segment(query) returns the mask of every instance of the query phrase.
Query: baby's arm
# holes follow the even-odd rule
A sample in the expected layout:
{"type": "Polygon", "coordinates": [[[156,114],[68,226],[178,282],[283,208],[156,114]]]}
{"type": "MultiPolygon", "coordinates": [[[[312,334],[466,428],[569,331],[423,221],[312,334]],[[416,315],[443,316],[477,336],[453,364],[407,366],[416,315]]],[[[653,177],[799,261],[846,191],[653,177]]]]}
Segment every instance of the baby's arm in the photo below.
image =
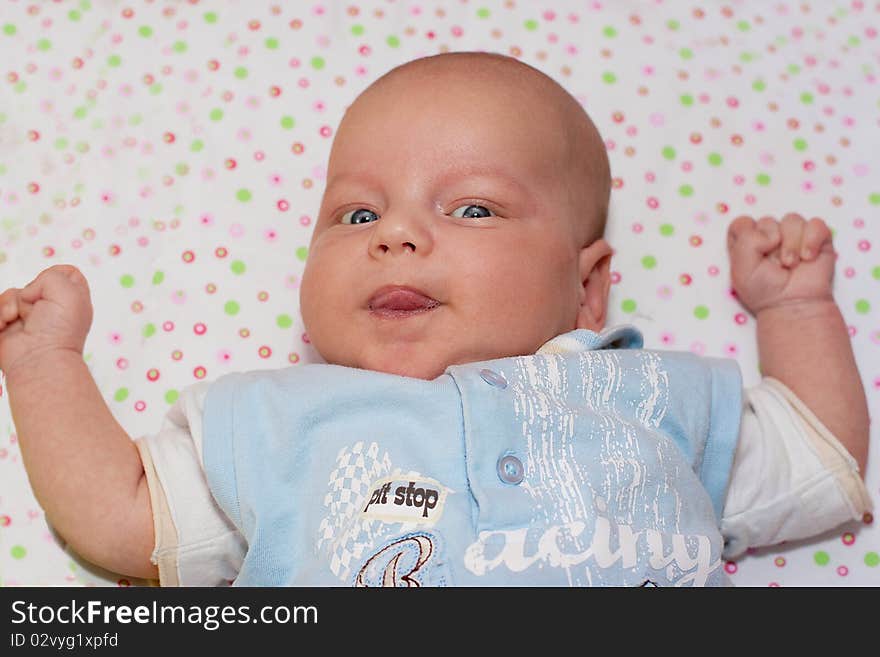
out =
{"type": "Polygon", "coordinates": [[[143,466],[134,444],[112,415],[82,359],[82,344],[92,318],[86,279],[72,266],[56,266],[44,271],[23,290],[11,289],[0,295],[0,363],[6,375],[6,385],[23,460],[36,497],[51,524],[79,555],[109,570],[126,575],[156,579],[158,570],[149,562],[153,546],[153,522],[143,466]]]}
{"type": "Polygon", "coordinates": [[[780,224],[768,216],[756,223],[749,217],[739,217],[730,226],[731,275],[739,300],[756,316],[759,355],[762,374],[779,380],[791,389],[855,458],[864,477],[868,449],[869,421],[866,399],[844,321],[830,290],[836,256],[828,227],[818,218],[805,223],[799,215],[789,213],[780,224]],[[794,255],[792,260],[785,260],[789,253],[794,255]]]}

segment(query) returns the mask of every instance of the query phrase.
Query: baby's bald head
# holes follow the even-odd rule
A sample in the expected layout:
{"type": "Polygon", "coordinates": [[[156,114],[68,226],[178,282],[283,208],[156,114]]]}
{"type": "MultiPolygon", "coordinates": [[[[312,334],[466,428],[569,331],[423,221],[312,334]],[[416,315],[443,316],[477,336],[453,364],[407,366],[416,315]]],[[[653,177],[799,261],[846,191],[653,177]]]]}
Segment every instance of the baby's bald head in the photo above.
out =
{"type": "Polygon", "coordinates": [[[392,69],[372,83],[349,108],[339,127],[337,138],[345,130],[347,119],[374,96],[385,93],[400,93],[405,95],[412,85],[429,85],[434,102],[482,102],[481,94],[503,89],[506,94],[517,99],[516,109],[535,126],[546,125],[554,135],[557,157],[551,166],[563,177],[567,208],[572,212],[573,236],[578,246],[588,245],[603,236],[607,217],[611,186],[610,167],[604,143],[598,130],[578,101],[562,86],[543,72],[514,58],[498,54],[477,52],[453,52],[416,59],[392,69]]]}

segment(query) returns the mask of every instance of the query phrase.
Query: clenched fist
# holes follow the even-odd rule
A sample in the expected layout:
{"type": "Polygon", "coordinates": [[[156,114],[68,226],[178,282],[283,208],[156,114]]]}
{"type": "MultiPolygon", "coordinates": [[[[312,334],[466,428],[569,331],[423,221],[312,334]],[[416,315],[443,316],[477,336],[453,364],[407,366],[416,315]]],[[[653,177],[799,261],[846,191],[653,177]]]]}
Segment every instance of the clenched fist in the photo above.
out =
{"type": "Polygon", "coordinates": [[[0,368],[9,380],[16,372],[27,368],[28,364],[56,350],[71,350],[81,354],[92,322],[93,311],[88,284],[82,273],[73,265],[56,265],[44,270],[24,288],[9,288],[0,295],[0,368]]]}
{"type": "Polygon", "coordinates": [[[815,217],[806,222],[799,214],[789,213],[779,223],[773,217],[764,217],[757,221],[748,216],[740,216],[731,223],[728,229],[728,248],[730,256],[732,285],[741,303],[754,315],[769,307],[798,303],[833,300],[832,285],[836,258],[830,230],[823,220],[815,217]]]}

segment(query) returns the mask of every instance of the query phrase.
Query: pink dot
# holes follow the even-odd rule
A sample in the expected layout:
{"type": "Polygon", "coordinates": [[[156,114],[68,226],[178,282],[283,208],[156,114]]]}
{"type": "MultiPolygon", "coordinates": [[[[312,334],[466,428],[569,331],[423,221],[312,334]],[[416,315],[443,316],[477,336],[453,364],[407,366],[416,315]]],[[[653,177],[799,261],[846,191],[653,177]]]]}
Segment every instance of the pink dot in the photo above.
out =
{"type": "Polygon", "coordinates": [[[728,343],[724,348],[725,354],[729,357],[735,357],[738,352],[738,348],[736,344],[732,343],[728,343]]]}
{"type": "Polygon", "coordinates": [[[665,122],[665,118],[663,114],[658,113],[654,113],[650,115],[649,119],[652,125],[656,127],[662,126],[665,122]]]}
{"type": "Polygon", "coordinates": [[[747,318],[745,314],[743,313],[737,313],[734,318],[735,322],[739,325],[743,325],[747,322],[747,318]]]}
{"type": "Polygon", "coordinates": [[[654,182],[655,180],[655,174],[652,172],[647,172],[645,175],[645,180],[648,182],[654,182]]]}
{"type": "Polygon", "coordinates": [[[200,322],[196,324],[195,324],[193,328],[194,331],[196,335],[202,335],[206,332],[207,328],[205,324],[200,322]]]}
{"type": "Polygon", "coordinates": [[[205,214],[200,217],[200,223],[204,226],[209,226],[213,225],[214,221],[213,217],[209,214],[205,214]]]}
{"type": "Polygon", "coordinates": [[[687,161],[686,161],[682,163],[681,167],[683,171],[688,172],[692,170],[692,163],[687,161]]]}
{"type": "Polygon", "coordinates": [[[753,205],[756,201],[756,197],[752,194],[747,194],[744,198],[746,203],[750,205],[753,205]]]}
{"type": "Polygon", "coordinates": [[[720,273],[718,272],[720,271],[718,267],[714,265],[712,265],[708,268],[708,272],[710,276],[716,276],[720,273]]]}
{"type": "Polygon", "coordinates": [[[691,344],[689,348],[691,352],[696,354],[702,356],[705,351],[705,346],[702,342],[696,341],[691,344]]]}
{"type": "Polygon", "coordinates": [[[836,571],[838,575],[843,577],[848,575],[848,570],[847,566],[843,565],[837,568],[836,571]]]}
{"type": "Polygon", "coordinates": [[[851,278],[855,275],[855,271],[853,267],[846,267],[844,271],[844,275],[848,278],[851,278]]]}
{"type": "Polygon", "coordinates": [[[743,185],[745,181],[745,177],[742,175],[737,174],[739,175],[734,176],[734,183],[737,185],[743,185]]]}
{"type": "Polygon", "coordinates": [[[658,297],[662,299],[667,299],[671,296],[672,292],[670,286],[663,285],[658,288],[657,293],[658,297]]]}
{"type": "Polygon", "coordinates": [[[453,26],[451,30],[453,36],[458,37],[462,36],[463,32],[463,29],[459,26],[453,26]]]}
{"type": "Polygon", "coordinates": [[[657,209],[659,206],[659,200],[654,197],[649,197],[647,200],[647,205],[652,209],[657,209]]]}
{"type": "Polygon", "coordinates": [[[118,345],[122,340],[122,336],[117,332],[112,332],[109,336],[109,341],[111,344],[118,345]]]}
{"type": "Polygon", "coordinates": [[[120,358],[116,360],[116,364],[117,368],[121,370],[127,369],[127,368],[129,364],[126,358],[120,358]]]}
{"type": "Polygon", "coordinates": [[[236,223],[231,226],[229,230],[230,235],[235,238],[238,238],[244,235],[245,229],[243,225],[236,223]]]}
{"type": "Polygon", "coordinates": [[[171,332],[174,328],[174,324],[173,322],[169,320],[170,321],[165,321],[163,324],[163,329],[167,332],[171,332]]]}
{"type": "Polygon", "coordinates": [[[174,304],[179,305],[185,303],[186,299],[186,295],[184,291],[180,290],[176,290],[178,291],[173,292],[171,296],[171,300],[174,304]]]}
{"type": "Polygon", "coordinates": [[[231,353],[227,350],[223,349],[225,350],[220,350],[217,354],[217,360],[222,363],[226,363],[230,361],[232,357],[231,353]]]}
{"type": "Polygon", "coordinates": [[[731,561],[725,562],[724,571],[729,574],[733,574],[737,572],[738,568],[736,563],[731,561]]]}
{"type": "Polygon", "coordinates": [[[637,234],[641,233],[643,230],[643,225],[639,223],[634,223],[632,227],[632,231],[637,234]]]}
{"type": "MultiPolygon", "coordinates": [[[[619,272],[612,270],[610,278],[612,284],[617,284],[621,282],[622,276],[619,272]]],[[[878,387],[880,387],[880,379],[878,379],[878,387]]]]}
{"type": "Polygon", "coordinates": [[[870,250],[871,246],[870,242],[868,240],[864,239],[858,242],[858,247],[860,251],[866,252],[870,250]]]}
{"type": "Polygon", "coordinates": [[[661,342],[665,345],[675,345],[675,338],[673,334],[669,332],[663,332],[660,337],[661,342]]]}
{"type": "Polygon", "coordinates": [[[854,544],[855,540],[855,535],[851,532],[845,532],[842,537],[842,542],[848,546],[854,544]]]}
{"type": "Polygon", "coordinates": [[[272,242],[276,240],[278,236],[277,232],[272,228],[268,228],[270,229],[265,230],[263,236],[266,241],[272,242]]]}
{"type": "Polygon", "coordinates": [[[136,411],[141,412],[146,408],[146,404],[143,401],[139,401],[135,403],[134,407],[136,411]]]}

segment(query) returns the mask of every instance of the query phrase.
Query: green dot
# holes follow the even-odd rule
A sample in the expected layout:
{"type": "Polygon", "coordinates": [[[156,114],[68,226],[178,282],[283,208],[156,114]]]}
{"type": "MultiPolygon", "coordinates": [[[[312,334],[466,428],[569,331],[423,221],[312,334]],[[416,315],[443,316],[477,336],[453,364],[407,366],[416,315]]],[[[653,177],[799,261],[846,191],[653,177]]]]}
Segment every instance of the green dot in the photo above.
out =
{"type": "Polygon", "coordinates": [[[708,159],[709,163],[713,166],[720,166],[723,161],[722,155],[714,152],[709,154],[708,159]]]}
{"type": "Polygon", "coordinates": [[[210,119],[214,121],[218,121],[222,119],[223,115],[222,109],[216,108],[210,112],[210,119]]]}
{"type": "Polygon", "coordinates": [[[224,311],[229,315],[235,315],[240,311],[240,306],[238,302],[232,300],[227,302],[224,306],[224,311]]]}
{"type": "Polygon", "coordinates": [[[535,31],[538,27],[538,22],[533,19],[529,19],[524,22],[525,28],[530,31],[535,31]]]}
{"type": "Polygon", "coordinates": [[[808,92],[805,92],[801,94],[800,99],[802,103],[807,104],[812,104],[814,98],[812,94],[808,92]]]}
{"type": "Polygon", "coordinates": [[[288,130],[291,129],[295,126],[295,121],[293,117],[289,116],[284,116],[281,120],[281,127],[288,130]]]}
{"type": "Polygon", "coordinates": [[[149,90],[149,91],[151,95],[157,95],[161,92],[163,88],[161,84],[157,83],[152,85],[151,86],[149,90]]]}
{"type": "Polygon", "coordinates": [[[81,13],[75,9],[68,12],[68,18],[72,21],[79,21],[81,18],[81,13]]]}
{"type": "Polygon", "coordinates": [[[285,329],[283,328],[288,328],[293,324],[292,319],[289,315],[285,314],[281,314],[276,318],[276,322],[279,327],[285,329]]]}
{"type": "Polygon", "coordinates": [[[323,69],[325,65],[325,60],[321,57],[317,56],[312,58],[310,62],[312,67],[317,70],[323,69]]]}
{"type": "Polygon", "coordinates": [[[73,114],[74,117],[78,119],[84,119],[87,114],[87,108],[81,106],[76,108],[73,114]]]}
{"type": "Polygon", "coordinates": [[[797,75],[800,71],[801,70],[799,66],[795,64],[792,64],[787,67],[788,72],[793,75],[797,75]]]}
{"type": "Polygon", "coordinates": [[[851,46],[855,47],[859,45],[860,45],[860,41],[859,37],[853,35],[848,38],[848,44],[851,46]]]}
{"type": "Polygon", "coordinates": [[[195,139],[192,143],[190,147],[191,152],[197,152],[201,151],[204,147],[204,142],[200,139],[195,139]]]}
{"type": "Polygon", "coordinates": [[[115,54],[108,57],[107,64],[112,67],[118,67],[121,63],[121,58],[115,54]]]}
{"type": "Polygon", "coordinates": [[[10,24],[6,24],[5,26],[4,24],[3,30],[6,35],[11,36],[15,34],[17,30],[17,29],[14,25],[10,24]]]}
{"type": "Polygon", "coordinates": [[[685,197],[689,197],[693,195],[694,191],[693,187],[689,184],[685,184],[680,187],[678,191],[681,196],[685,197]]]}
{"type": "Polygon", "coordinates": [[[621,303],[621,308],[623,312],[630,313],[634,312],[636,308],[636,304],[635,300],[631,299],[626,299],[621,303]]]}
{"type": "Polygon", "coordinates": [[[36,43],[38,50],[47,51],[51,49],[51,42],[47,39],[41,39],[36,43]]]}
{"type": "Polygon", "coordinates": [[[65,149],[68,145],[68,140],[63,137],[59,137],[54,143],[54,147],[59,150],[65,149]]]}
{"type": "Polygon", "coordinates": [[[477,11],[477,16],[482,19],[488,18],[490,16],[490,12],[489,9],[485,8],[479,8],[477,11]]]}
{"type": "Polygon", "coordinates": [[[608,84],[613,84],[617,81],[616,75],[612,72],[605,72],[602,76],[603,81],[608,84]]]}
{"type": "Polygon", "coordinates": [[[666,146],[661,151],[664,158],[668,160],[673,160],[676,156],[676,150],[670,146],[666,146]]]}
{"type": "Polygon", "coordinates": [[[152,279],[152,285],[158,285],[162,283],[164,279],[164,273],[161,271],[156,271],[152,279]]]}
{"type": "Polygon", "coordinates": [[[183,176],[187,175],[189,171],[189,166],[185,163],[178,163],[175,167],[175,171],[179,176],[183,176]]]}
{"type": "Polygon", "coordinates": [[[236,197],[239,201],[243,202],[247,202],[251,200],[252,196],[251,192],[246,189],[241,189],[236,192],[236,197]]]}
{"type": "Polygon", "coordinates": [[[870,567],[876,567],[880,562],[880,555],[876,552],[871,551],[865,554],[864,561],[865,564],[870,567]]]}
{"type": "Polygon", "coordinates": [[[679,54],[681,58],[687,60],[692,59],[693,55],[693,51],[687,47],[679,49],[679,54]]]}
{"type": "Polygon", "coordinates": [[[606,26],[603,30],[604,37],[605,36],[609,38],[612,38],[616,37],[617,33],[616,29],[614,27],[610,26],[606,26]]]}
{"type": "Polygon", "coordinates": [[[808,146],[807,141],[801,138],[796,138],[793,143],[794,148],[799,151],[803,151],[807,149],[808,146]]]}
{"type": "Polygon", "coordinates": [[[694,99],[692,98],[694,97],[689,94],[685,94],[680,97],[680,101],[682,105],[689,106],[693,105],[694,99]]]}
{"type": "Polygon", "coordinates": [[[386,40],[389,47],[395,48],[399,47],[400,43],[400,39],[394,35],[390,35],[386,40]]]}
{"type": "Polygon", "coordinates": [[[143,337],[148,338],[155,334],[156,329],[155,324],[149,323],[144,326],[142,331],[143,337]]]}
{"type": "Polygon", "coordinates": [[[128,389],[123,387],[116,390],[114,394],[114,401],[121,402],[127,399],[129,393],[128,389]]]}
{"type": "Polygon", "coordinates": [[[230,268],[233,273],[237,275],[240,275],[244,273],[246,269],[245,263],[239,260],[231,262],[230,268]]]}
{"type": "Polygon", "coordinates": [[[653,269],[656,265],[656,257],[649,255],[642,257],[641,263],[645,269],[653,269]]]}
{"type": "Polygon", "coordinates": [[[856,302],[855,307],[856,311],[861,314],[867,314],[870,310],[870,303],[864,299],[860,299],[856,302]]]}
{"type": "Polygon", "coordinates": [[[358,24],[351,26],[351,31],[354,36],[359,36],[363,34],[365,30],[363,26],[359,24],[358,24]]]}
{"type": "Polygon", "coordinates": [[[679,29],[680,25],[679,21],[675,20],[676,19],[672,19],[667,22],[667,25],[668,29],[675,31],[679,29]]]}
{"type": "Polygon", "coordinates": [[[273,37],[268,37],[265,42],[266,49],[274,50],[279,47],[279,42],[277,38],[273,37]]]}
{"type": "Polygon", "coordinates": [[[26,550],[22,545],[16,545],[11,548],[11,556],[15,559],[20,559],[24,558],[26,554],[26,550]]]}
{"type": "Polygon", "coordinates": [[[740,60],[746,63],[750,62],[754,59],[754,55],[751,53],[747,52],[743,52],[740,56],[740,60]]]}
{"type": "Polygon", "coordinates": [[[187,48],[187,44],[182,41],[178,41],[173,44],[172,48],[175,52],[180,53],[186,52],[187,48]]]}
{"type": "Polygon", "coordinates": [[[880,205],[880,193],[871,193],[869,196],[869,202],[873,205],[880,205]]]}
{"type": "Polygon", "coordinates": [[[759,92],[764,90],[766,89],[766,85],[764,81],[759,79],[753,82],[752,87],[754,90],[759,92]]]}
{"type": "Polygon", "coordinates": [[[816,551],[813,556],[815,563],[820,566],[826,566],[830,561],[830,557],[828,553],[824,551],[816,551]]]}
{"type": "Polygon", "coordinates": [[[674,225],[666,223],[668,224],[662,224],[659,228],[661,235],[666,236],[671,236],[674,232],[674,225]]]}
{"type": "Polygon", "coordinates": [[[875,266],[872,271],[872,275],[875,280],[880,280],[880,266],[875,266]]]}
{"type": "Polygon", "coordinates": [[[694,316],[699,319],[703,319],[707,318],[709,314],[709,309],[705,306],[701,305],[694,308],[694,316]]]}
{"type": "Polygon", "coordinates": [[[308,247],[299,247],[296,251],[296,255],[298,259],[304,262],[307,258],[308,254],[308,247]]]}
{"type": "Polygon", "coordinates": [[[756,182],[760,185],[765,186],[769,185],[771,179],[770,176],[765,173],[761,173],[756,176],[756,182]]]}
{"type": "Polygon", "coordinates": [[[175,389],[171,389],[165,392],[164,398],[167,404],[173,404],[177,400],[179,396],[179,392],[175,389]]]}
{"type": "Polygon", "coordinates": [[[245,79],[248,75],[248,70],[244,67],[237,67],[234,71],[234,76],[239,79],[245,79]]]}
{"type": "Polygon", "coordinates": [[[123,287],[127,288],[131,288],[134,284],[134,277],[129,274],[124,274],[120,279],[120,283],[123,287]]]}
{"type": "Polygon", "coordinates": [[[750,30],[750,26],[749,22],[744,20],[741,20],[737,22],[737,28],[741,31],[745,32],[750,30]]]}
{"type": "Polygon", "coordinates": [[[138,31],[139,35],[145,38],[149,38],[153,33],[152,27],[146,26],[141,26],[138,31]]]}

